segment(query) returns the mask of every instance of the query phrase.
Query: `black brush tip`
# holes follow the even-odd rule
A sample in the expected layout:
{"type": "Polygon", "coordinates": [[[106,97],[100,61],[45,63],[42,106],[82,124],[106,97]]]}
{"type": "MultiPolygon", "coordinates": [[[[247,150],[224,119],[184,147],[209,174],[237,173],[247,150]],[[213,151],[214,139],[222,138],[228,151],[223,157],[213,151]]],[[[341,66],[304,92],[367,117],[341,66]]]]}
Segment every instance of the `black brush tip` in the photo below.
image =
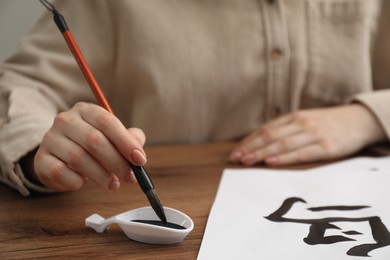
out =
{"type": "Polygon", "coordinates": [[[163,207],[157,194],[154,189],[151,189],[145,193],[148,199],[151,206],[161,221],[165,224],[167,224],[167,221],[165,213],[163,207]]]}

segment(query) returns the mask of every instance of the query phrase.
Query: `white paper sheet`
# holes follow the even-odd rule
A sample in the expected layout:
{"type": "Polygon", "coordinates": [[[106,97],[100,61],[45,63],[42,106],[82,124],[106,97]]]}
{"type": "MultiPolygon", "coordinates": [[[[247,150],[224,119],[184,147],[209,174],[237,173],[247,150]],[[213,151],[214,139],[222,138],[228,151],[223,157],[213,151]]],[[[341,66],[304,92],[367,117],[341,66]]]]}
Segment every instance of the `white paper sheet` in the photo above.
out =
{"type": "MultiPolygon", "coordinates": [[[[386,244],[390,239],[390,157],[384,158],[359,158],[308,170],[295,171],[258,169],[226,169],[223,174],[215,201],[210,214],[200,250],[198,260],[225,259],[314,259],[319,260],[350,259],[390,259],[390,247],[386,244]],[[289,210],[279,218],[279,222],[265,218],[276,211],[287,198],[297,198],[302,199],[306,202],[294,202],[289,210]],[[373,236],[378,240],[382,241],[379,247],[368,252],[370,257],[351,255],[346,254],[353,247],[364,244],[377,244],[373,236]],[[325,240],[329,241],[329,236],[354,239],[356,241],[342,241],[326,244],[325,240]],[[319,207],[325,206],[348,206],[342,210],[338,208],[329,209],[319,207]],[[321,230],[321,224],[324,231],[324,235],[314,232],[321,230]],[[351,208],[351,206],[370,206],[365,208],[351,208]],[[335,221],[334,217],[341,217],[348,218],[335,221]],[[307,210],[316,206],[318,211],[307,210]],[[310,235],[308,243],[303,240],[310,235]],[[297,220],[304,223],[296,223],[297,220]],[[383,225],[377,225],[380,221],[383,225]]],[[[360,247],[359,254],[363,251],[360,247]]]]}

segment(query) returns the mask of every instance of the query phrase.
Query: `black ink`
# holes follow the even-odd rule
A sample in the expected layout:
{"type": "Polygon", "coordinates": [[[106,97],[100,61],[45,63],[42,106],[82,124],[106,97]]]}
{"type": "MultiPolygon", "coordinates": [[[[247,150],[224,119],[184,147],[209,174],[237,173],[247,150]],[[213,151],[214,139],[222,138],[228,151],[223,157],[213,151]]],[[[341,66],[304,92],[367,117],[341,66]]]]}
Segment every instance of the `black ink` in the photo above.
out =
{"type": "Polygon", "coordinates": [[[168,222],[166,224],[161,221],[157,220],[131,220],[132,222],[136,222],[141,223],[153,225],[165,227],[176,229],[186,229],[186,228],[180,225],[174,223],[168,222]]]}
{"type": "Polygon", "coordinates": [[[343,233],[347,235],[362,235],[362,233],[352,230],[353,231],[346,231],[341,233],[343,233]]]}
{"type": "MultiPolygon", "coordinates": [[[[339,227],[330,223],[339,222],[362,222],[367,221],[371,227],[373,239],[378,243],[372,244],[362,244],[353,247],[347,251],[347,255],[354,256],[363,256],[367,257],[369,252],[375,249],[390,245],[390,233],[386,227],[378,216],[372,216],[356,218],[336,217],[331,217],[319,219],[296,219],[283,217],[292,207],[297,202],[307,203],[306,201],[300,198],[294,197],[286,199],[278,209],[265,218],[274,222],[287,222],[305,224],[310,224],[309,233],[305,239],[304,237],[304,242],[310,245],[323,244],[329,244],[347,241],[356,241],[354,239],[340,235],[325,236],[325,231],[328,229],[340,229],[339,227]]],[[[312,207],[307,210],[313,211],[336,210],[342,211],[351,210],[361,210],[370,206],[325,206],[323,207],[312,207]]],[[[340,233],[343,233],[349,235],[358,235],[362,233],[352,230],[340,233]]]]}
{"type": "Polygon", "coordinates": [[[364,244],[356,246],[350,249],[347,253],[348,255],[357,256],[368,256],[368,253],[373,250],[379,248],[384,247],[390,245],[390,234],[386,227],[383,223],[379,217],[375,216],[368,219],[369,223],[372,230],[372,235],[374,239],[377,243],[375,244],[364,244]]]}
{"type": "Polygon", "coordinates": [[[326,206],[322,207],[314,207],[306,208],[309,210],[314,212],[328,210],[349,211],[347,210],[358,210],[366,208],[369,208],[369,206],[326,206]]]}
{"type": "Polygon", "coordinates": [[[354,239],[338,235],[328,236],[324,236],[327,229],[336,229],[340,230],[340,228],[335,225],[328,223],[315,223],[310,226],[310,230],[308,236],[303,241],[310,245],[323,244],[331,244],[339,242],[348,241],[354,241],[354,239]]]}

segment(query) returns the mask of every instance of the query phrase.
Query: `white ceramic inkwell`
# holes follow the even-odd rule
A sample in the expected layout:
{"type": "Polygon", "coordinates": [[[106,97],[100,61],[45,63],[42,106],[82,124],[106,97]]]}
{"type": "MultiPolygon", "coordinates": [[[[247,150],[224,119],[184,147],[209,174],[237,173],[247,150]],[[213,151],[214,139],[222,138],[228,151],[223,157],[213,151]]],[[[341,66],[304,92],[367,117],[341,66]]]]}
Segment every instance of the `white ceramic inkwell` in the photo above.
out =
{"type": "Polygon", "coordinates": [[[97,214],[94,214],[85,219],[85,225],[92,228],[97,232],[102,234],[112,224],[118,224],[121,229],[129,239],[145,243],[156,244],[173,244],[182,242],[185,237],[191,232],[194,226],[192,219],[185,214],[172,208],[164,207],[164,209],[168,223],[164,224],[158,217],[152,208],[153,207],[144,207],[125,212],[106,219],[97,214]]]}

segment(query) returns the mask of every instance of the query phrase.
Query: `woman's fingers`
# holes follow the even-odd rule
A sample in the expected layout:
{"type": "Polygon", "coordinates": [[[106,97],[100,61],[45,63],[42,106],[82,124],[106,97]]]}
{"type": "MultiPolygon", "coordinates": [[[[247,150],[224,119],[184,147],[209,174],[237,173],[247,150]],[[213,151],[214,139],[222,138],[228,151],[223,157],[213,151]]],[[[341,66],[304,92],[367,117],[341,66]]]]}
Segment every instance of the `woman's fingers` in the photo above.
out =
{"type": "Polygon", "coordinates": [[[38,151],[36,155],[41,163],[37,165],[36,171],[40,180],[42,184],[51,189],[62,192],[67,191],[75,191],[81,189],[85,183],[86,179],[81,176],[77,173],[71,169],[63,162],[57,158],[49,154],[38,151]]]}
{"type": "Polygon", "coordinates": [[[329,159],[345,156],[356,152],[366,146],[386,139],[383,129],[377,119],[363,106],[359,104],[351,104],[336,107],[316,109],[301,110],[282,117],[271,122],[262,127],[252,133],[239,144],[230,156],[230,160],[248,165],[264,161],[268,164],[288,164],[329,159]]]}
{"type": "MultiPolygon", "coordinates": [[[[68,119],[66,114],[55,119],[60,122],[61,127],[57,127],[52,131],[56,134],[56,138],[65,139],[61,136],[65,136],[78,146],[73,149],[77,150],[72,152],[75,153],[77,151],[81,153],[80,146],[83,148],[84,153],[90,157],[92,157],[91,160],[80,162],[84,164],[89,163],[94,160],[103,167],[106,171],[123,179],[130,171],[129,163],[107,138],[103,133],[84,121],[80,118],[73,118],[72,120],[68,119]],[[77,128],[77,132],[73,130],[77,128]]],[[[66,146],[62,143],[61,149],[69,153],[72,153],[69,149],[73,148],[69,145],[66,146]]],[[[48,149],[51,150],[56,149],[57,146],[53,146],[58,140],[48,140],[51,145],[48,149]]],[[[94,180],[96,179],[91,176],[87,176],[94,180]]],[[[66,158],[63,154],[61,158],[66,158]]],[[[86,165],[87,169],[90,166],[86,165]]],[[[101,185],[103,184],[96,180],[101,185]]],[[[63,143],[67,143],[64,140],[63,143]]]]}
{"type": "MultiPolygon", "coordinates": [[[[141,129],[137,128],[128,128],[127,130],[130,134],[130,135],[134,136],[137,141],[138,139],[139,145],[140,143],[143,147],[146,141],[146,137],[144,133],[141,129]]],[[[125,176],[125,181],[126,181],[133,184],[137,183],[137,180],[132,170],[125,176]]]]}
{"type": "MultiPolygon", "coordinates": [[[[49,154],[56,158],[60,161],[64,163],[70,169],[75,172],[92,180],[96,183],[104,188],[109,189],[115,190],[119,188],[119,181],[117,177],[113,174],[109,172],[96,161],[85,149],[64,136],[58,135],[53,136],[49,133],[44,137],[47,138],[48,144],[45,148],[48,150],[47,154],[49,154]]],[[[47,174],[53,174],[53,172],[49,172],[43,171],[47,174]]]]}
{"type": "Polygon", "coordinates": [[[309,145],[317,141],[316,137],[306,132],[300,132],[300,133],[286,137],[286,138],[279,139],[271,143],[267,146],[262,149],[258,149],[246,154],[242,156],[241,161],[244,165],[251,165],[257,162],[263,161],[269,158],[288,153],[309,145]]]}
{"type": "MultiPolygon", "coordinates": [[[[265,161],[267,163],[274,162],[276,157],[281,155],[290,153],[311,145],[317,142],[321,142],[321,134],[325,131],[319,131],[321,122],[316,119],[314,120],[306,116],[306,113],[293,113],[275,120],[261,127],[256,131],[254,137],[252,134],[234,150],[238,150],[242,153],[236,158],[229,157],[232,161],[241,163],[248,166],[257,163],[265,161]]],[[[293,154],[289,157],[292,158],[293,154]]]]}
{"type": "Polygon", "coordinates": [[[297,150],[267,158],[265,160],[266,164],[274,166],[279,165],[287,165],[303,163],[315,161],[319,161],[326,158],[325,154],[326,154],[325,150],[321,146],[317,144],[313,144],[302,148],[297,150]]]}
{"type": "MultiPolygon", "coordinates": [[[[250,161],[255,159],[253,155],[256,151],[261,151],[276,142],[281,142],[276,145],[283,146],[288,146],[290,141],[281,141],[290,136],[299,134],[303,130],[296,124],[288,123],[287,117],[279,121],[278,124],[271,125],[266,125],[261,127],[255,131],[246,138],[234,149],[229,158],[231,161],[236,162],[243,160],[245,156],[245,161],[250,161]]],[[[271,148],[272,151],[275,148],[271,148]]],[[[259,159],[262,157],[260,155],[259,159]]]]}
{"type": "Polygon", "coordinates": [[[47,186],[58,191],[63,191],[79,189],[87,179],[91,179],[99,185],[107,189],[118,189],[120,185],[118,177],[134,184],[137,180],[132,172],[129,161],[137,165],[142,165],[147,162],[143,147],[145,140],[145,136],[141,129],[134,128],[126,129],[116,117],[97,105],[85,103],[78,103],[70,110],[57,115],[52,126],[45,135],[34,159],[34,167],[37,177],[47,186]]]}
{"type": "Polygon", "coordinates": [[[143,147],[146,141],[146,137],[144,133],[141,129],[137,128],[128,128],[127,130],[131,136],[135,136],[134,137],[139,143],[142,147],[143,147]]]}
{"type": "Polygon", "coordinates": [[[113,144],[122,155],[124,157],[128,160],[135,164],[140,165],[145,164],[147,160],[146,155],[144,151],[142,146],[137,138],[130,134],[120,121],[114,116],[103,108],[94,106],[86,103],[76,103],[77,109],[80,113],[81,118],[103,133],[113,144]]]}

